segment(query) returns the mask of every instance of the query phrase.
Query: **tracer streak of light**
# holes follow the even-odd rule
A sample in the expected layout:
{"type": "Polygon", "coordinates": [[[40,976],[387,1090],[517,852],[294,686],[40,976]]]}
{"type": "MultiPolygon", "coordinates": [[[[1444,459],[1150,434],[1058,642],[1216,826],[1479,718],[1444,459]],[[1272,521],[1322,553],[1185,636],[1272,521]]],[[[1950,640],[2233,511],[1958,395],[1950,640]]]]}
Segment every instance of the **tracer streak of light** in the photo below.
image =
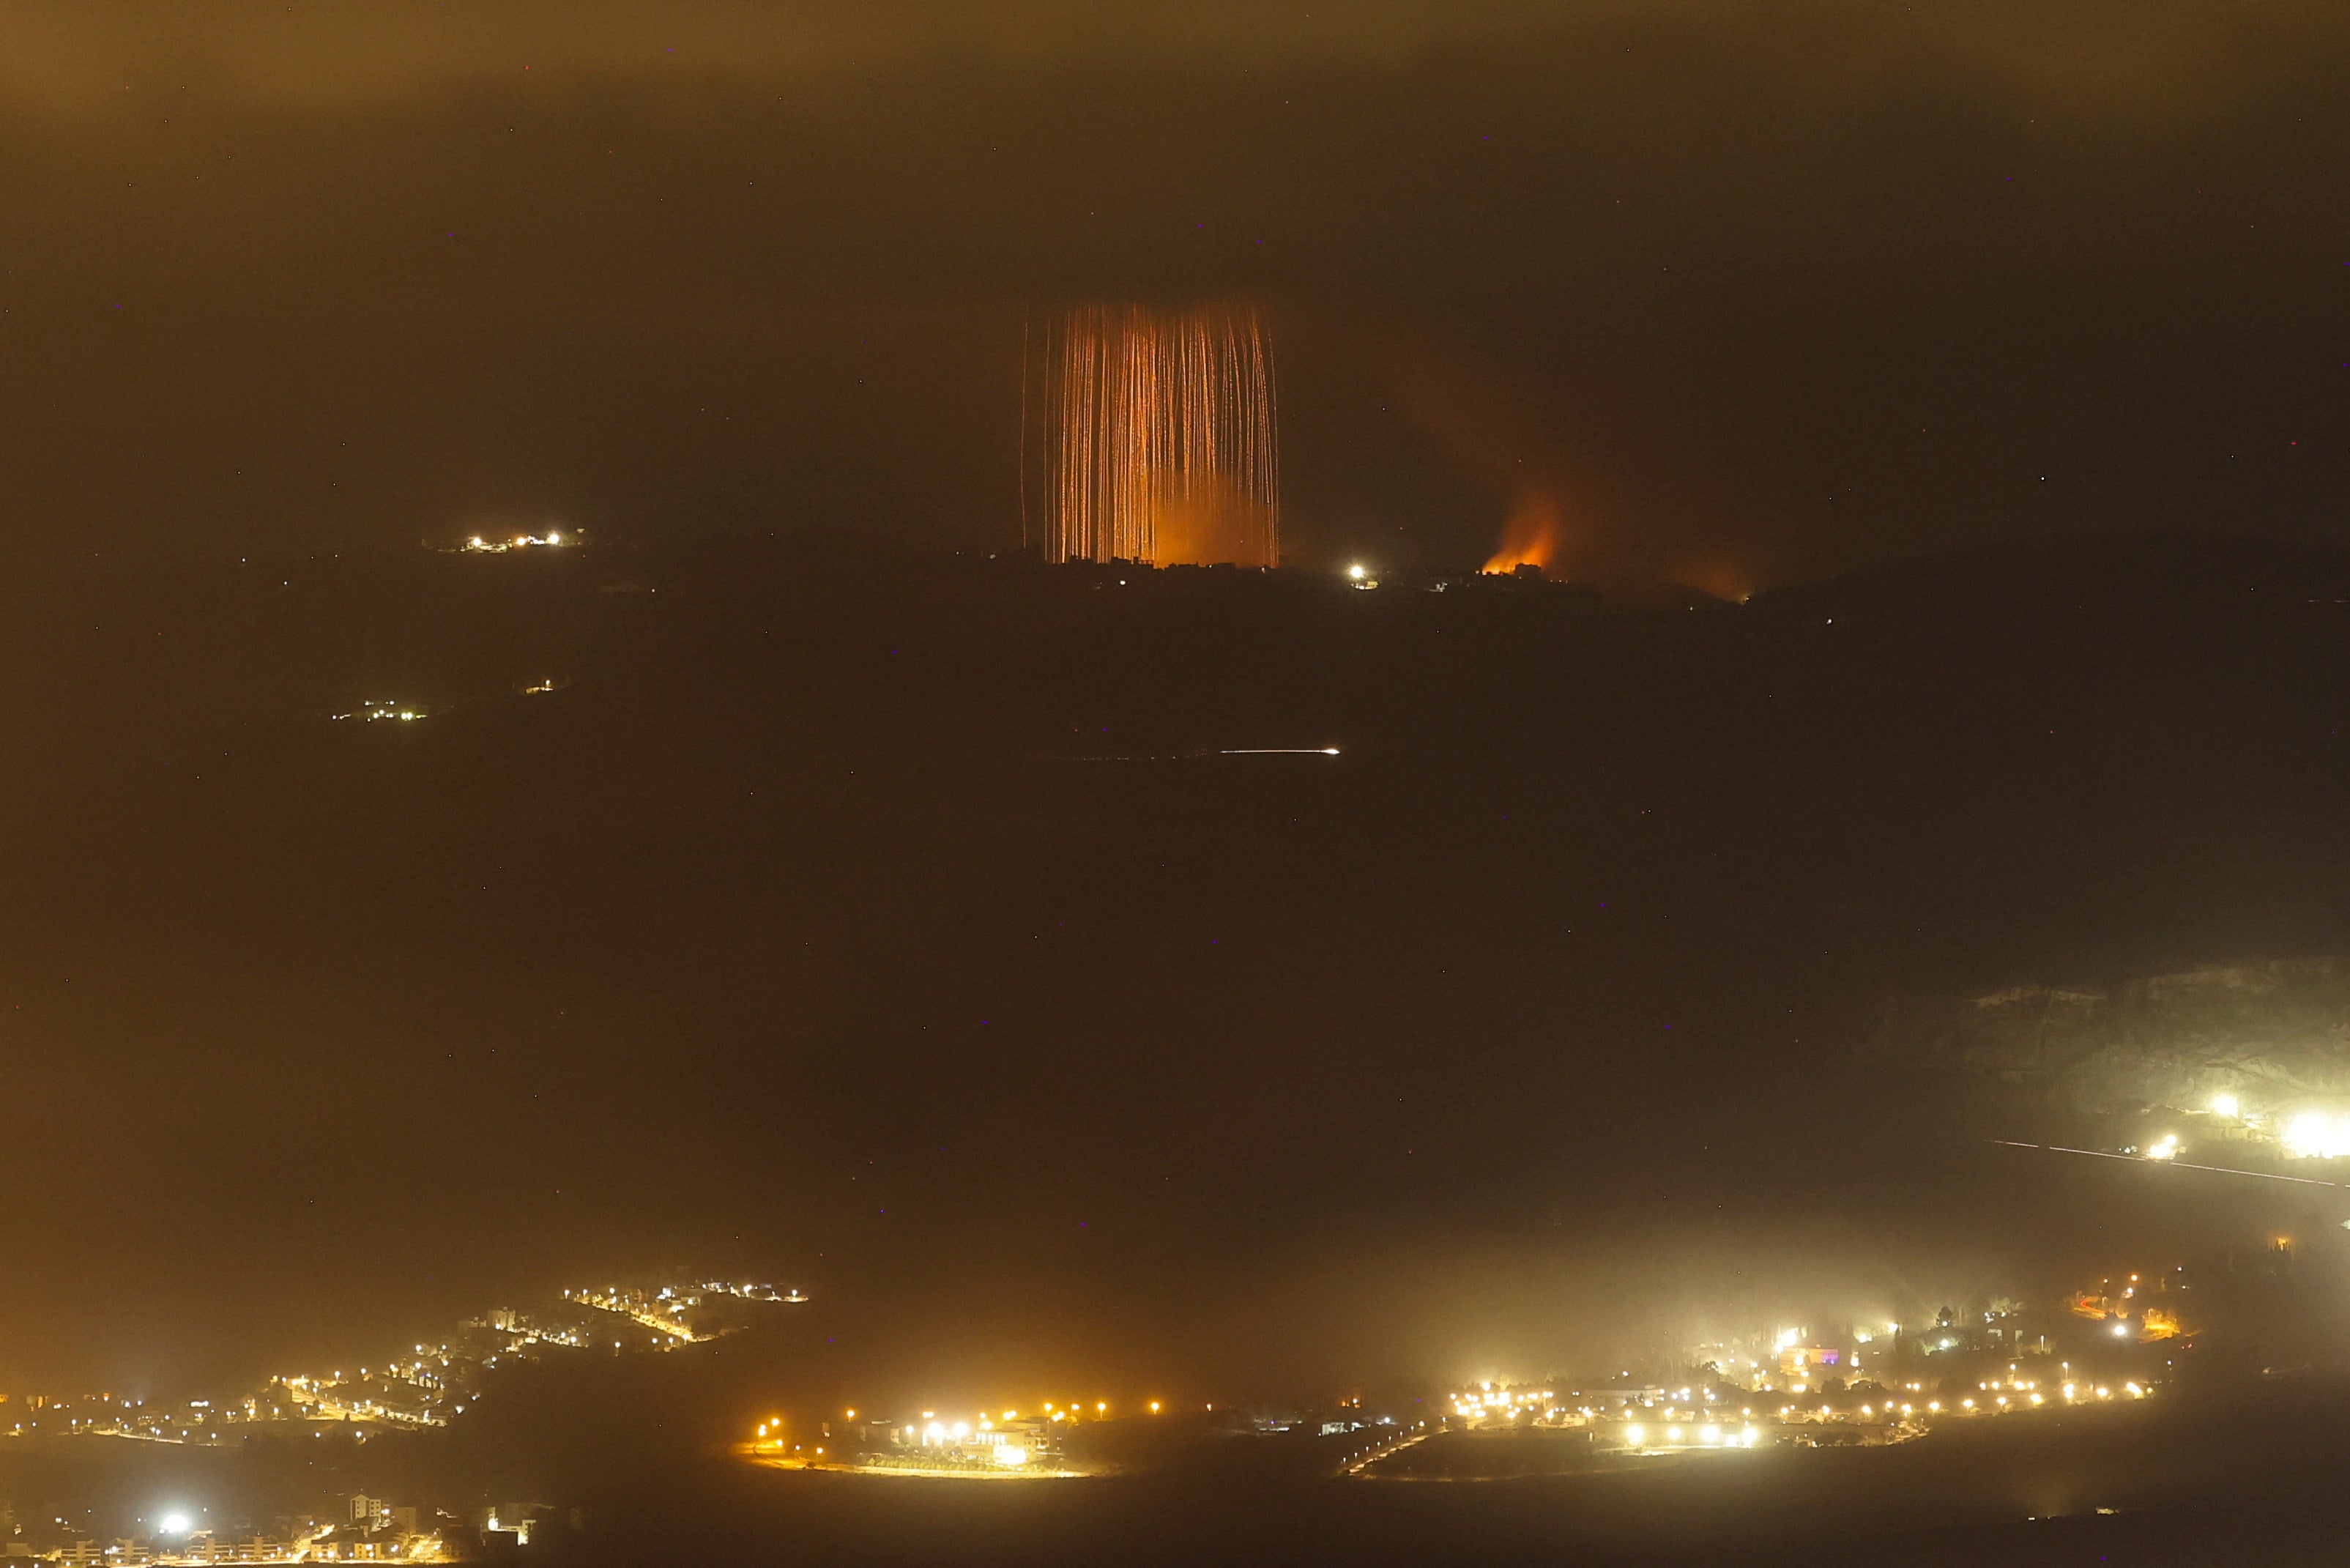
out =
{"type": "Polygon", "coordinates": [[[1992,1139],[1992,1143],[2000,1146],[2094,1157],[2158,1167],[2193,1169],[2303,1184],[2342,1189],[2345,1184],[2275,1173],[2252,1171],[2231,1168],[2214,1167],[2178,1160],[2153,1160],[2136,1156],[2057,1146],[2044,1146],[2011,1140],[1992,1139]]]}
{"type": "Polygon", "coordinates": [[[1228,755],[1256,754],[1292,754],[1336,756],[1340,754],[1338,747],[1324,748],[1243,748],[1221,750],[1218,754],[1228,755]]]}

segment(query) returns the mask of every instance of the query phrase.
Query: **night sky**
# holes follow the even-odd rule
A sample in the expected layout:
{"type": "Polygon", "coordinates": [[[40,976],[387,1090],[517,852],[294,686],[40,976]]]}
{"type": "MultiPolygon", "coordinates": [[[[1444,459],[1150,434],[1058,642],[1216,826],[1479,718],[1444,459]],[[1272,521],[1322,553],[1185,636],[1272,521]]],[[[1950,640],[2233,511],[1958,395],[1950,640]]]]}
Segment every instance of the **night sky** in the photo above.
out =
{"type": "Polygon", "coordinates": [[[1024,315],[1086,298],[1259,297],[1280,317],[1289,535],[1295,559],[1474,564],[1529,493],[1565,516],[1578,573],[1753,587],[1965,541],[2133,526],[2329,537],[2345,456],[2345,25],[2323,5],[1936,6],[1534,5],[799,5],[338,7],[329,16],[227,5],[162,24],[142,8],[16,6],[5,20],[7,469],[26,549],[401,545],[481,521],[564,519],[649,538],[795,518],[975,548],[1017,542],[1018,348],[1024,315]]]}
{"type": "Polygon", "coordinates": [[[93,3],[0,11],[0,640],[1,785],[2,1379],[170,1382],[348,1355],[595,1272],[707,1261],[855,1304],[842,1380],[1090,1375],[1199,1386],[1550,1369],[1743,1282],[1752,1299],[1909,1308],[2074,1261],[2083,1231],[2139,1224],[2180,1244],[2240,1215],[2003,1188],[1968,1163],[1986,1130],[1917,1085],[1866,1085],[1847,1066],[1884,997],[2326,951],[2349,911],[2341,610],[2350,425],[2350,20],[2329,5],[569,5],[151,8],[93,3]],[[1018,550],[1023,330],[1076,302],[1262,302],[1279,356],[1287,587],[1132,595],[984,557],[1018,550]],[[1472,570],[1529,507],[1562,520],[1561,571],[1611,601],[1413,597],[1414,576],[1472,570]],[[569,561],[435,555],[472,533],[554,526],[594,541],[569,561]],[[349,733],[325,716],[378,695],[433,705],[415,734],[349,733]],[[1235,745],[1342,746],[1343,758],[1231,768],[1191,753],[1235,745]],[[1333,570],[1360,558],[1395,583],[1353,596],[1333,570]]]}

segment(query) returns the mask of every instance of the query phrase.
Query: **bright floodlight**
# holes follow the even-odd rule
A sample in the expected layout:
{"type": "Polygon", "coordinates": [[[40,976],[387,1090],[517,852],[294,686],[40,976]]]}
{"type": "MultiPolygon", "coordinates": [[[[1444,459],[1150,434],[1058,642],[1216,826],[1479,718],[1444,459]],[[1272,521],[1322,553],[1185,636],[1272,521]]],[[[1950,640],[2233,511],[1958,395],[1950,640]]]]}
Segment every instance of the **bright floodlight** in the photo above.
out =
{"type": "Polygon", "coordinates": [[[1367,576],[1367,568],[1358,563],[1350,566],[1347,574],[1350,578],[1357,580],[1362,580],[1367,576]]]}
{"type": "Polygon", "coordinates": [[[2288,1153],[2300,1158],[2338,1158],[2350,1154],[2350,1118],[2333,1117],[2316,1110],[2297,1115],[2285,1128],[2282,1139],[2288,1153]]]}
{"type": "Polygon", "coordinates": [[[2240,1115],[2241,1104],[2238,1096],[2231,1094],[2220,1094],[2213,1096],[2210,1105],[2211,1111],[2220,1116],[2233,1118],[2240,1115]]]}
{"type": "Polygon", "coordinates": [[[2126,1336],[2131,1332],[2128,1324],[2125,1321],[2117,1321],[2113,1325],[2112,1332],[2117,1336],[2126,1336]]]}
{"type": "Polygon", "coordinates": [[[163,1516],[160,1522],[160,1529],[163,1534],[175,1536],[187,1533],[192,1526],[192,1521],[186,1513],[175,1511],[163,1516]]]}

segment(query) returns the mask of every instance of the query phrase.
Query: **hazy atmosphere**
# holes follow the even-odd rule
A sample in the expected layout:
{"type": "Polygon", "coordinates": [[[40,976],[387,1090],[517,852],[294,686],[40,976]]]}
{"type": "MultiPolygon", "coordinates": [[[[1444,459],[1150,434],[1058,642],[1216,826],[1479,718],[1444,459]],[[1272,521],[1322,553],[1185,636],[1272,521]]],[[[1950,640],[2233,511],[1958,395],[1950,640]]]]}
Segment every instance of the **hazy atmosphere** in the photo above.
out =
{"type": "Polygon", "coordinates": [[[1024,318],[1089,297],[1261,297],[1280,325],[1288,528],[1299,560],[1475,565],[1512,514],[1553,514],[1577,576],[1745,591],[1929,548],[2114,528],[2189,528],[2324,539],[2344,475],[2340,93],[2350,26],[2330,6],[1935,6],[1928,16],[1881,5],[673,6],[14,7],[0,20],[11,210],[4,308],[13,376],[5,450],[28,551],[404,546],[452,527],[562,519],[650,540],[811,523],[983,550],[1018,542],[1019,348],[1024,318]]]}
{"type": "Polygon", "coordinates": [[[1833,1540],[1874,1561],[2230,1561],[2293,1556],[2333,1528],[2319,1462],[2350,1438],[2350,11],[2303,5],[1711,4],[126,5],[0,8],[0,1535],[63,1563],[85,1538],[143,1562],[339,1560],[835,1561],[1444,1561],[1471,1537],[1591,1561],[1813,1560],[1833,1540]],[[1073,1485],[1005,1503],[977,1479],[1016,1469],[1073,1485]]]}

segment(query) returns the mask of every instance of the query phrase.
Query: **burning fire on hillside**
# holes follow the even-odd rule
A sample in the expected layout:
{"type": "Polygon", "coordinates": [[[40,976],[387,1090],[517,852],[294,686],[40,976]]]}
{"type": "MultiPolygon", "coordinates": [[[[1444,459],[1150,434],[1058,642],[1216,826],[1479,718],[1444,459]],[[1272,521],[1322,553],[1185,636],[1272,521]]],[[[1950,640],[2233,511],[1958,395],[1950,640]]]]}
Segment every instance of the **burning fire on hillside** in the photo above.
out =
{"type": "Polygon", "coordinates": [[[1503,525],[1499,548],[1482,568],[1485,574],[1506,575],[1528,566],[1547,573],[1553,569],[1561,552],[1562,510],[1555,497],[1539,490],[1521,491],[1503,525]]]}

